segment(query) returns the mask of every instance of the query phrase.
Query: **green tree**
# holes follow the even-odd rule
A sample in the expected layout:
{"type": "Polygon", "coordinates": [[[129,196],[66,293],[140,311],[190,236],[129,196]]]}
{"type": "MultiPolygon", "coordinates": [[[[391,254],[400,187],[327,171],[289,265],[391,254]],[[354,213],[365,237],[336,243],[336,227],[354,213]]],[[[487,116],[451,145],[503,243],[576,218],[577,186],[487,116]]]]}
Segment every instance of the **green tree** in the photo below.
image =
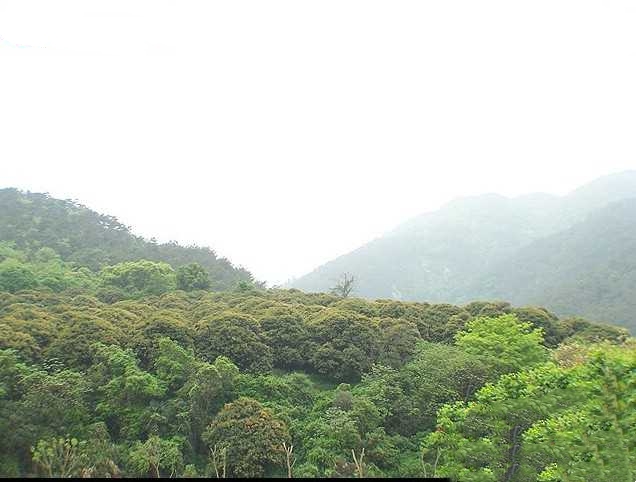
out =
{"type": "Polygon", "coordinates": [[[145,442],[137,442],[131,450],[129,454],[129,462],[135,473],[141,476],[151,476],[157,478],[164,476],[174,477],[183,466],[183,458],[181,450],[182,441],[178,438],[164,439],[152,434],[145,442]]]}
{"type": "Polygon", "coordinates": [[[0,263],[0,291],[7,291],[11,293],[15,293],[21,291],[35,288],[38,284],[36,276],[34,274],[29,268],[14,261],[8,261],[6,262],[0,263]]]}
{"type": "Polygon", "coordinates": [[[210,288],[210,281],[208,272],[203,267],[197,263],[192,263],[187,265],[179,267],[176,272],[176,285],[177,289],[187,291],[202,290],[206,290],[210,288]]]}
{"type": "Polygon", "coordinates": [[[636,393],[636,349],[628,347],[617,348],[606,345],[592,351],[575,389],[585,394],[580,404],[571,407],[563,413],[557,413],[534,424],[524,435],[524,451],[530,463],[528,474],[540,473],[538,479],[543,482],[556,482],[562,480],[577,482],[593,480],[633,481],[636,476],[636,435],[633,429],[636,424],[636,412],[634,408],[636,393]]]}
{"type": "Polygon", "coordinates": [[[423,339],[428,341],[444,343],[452,343],[457,332],[462,329],[467,321],[471,318],[471,314],[463,308],[448,304],[424,304],[411,307],[403,317],[416,323],[419,331],[423,339]]]}
{"type": "MultiPolygon", "coordinates": [[[[181,246],[174,242],[160,244],[152,240],[146,240],[131,233],[130,229],[114,217],[94,212],[74,201],[55,199],[46,194],[22,192],[15,189],[0,189],[0,240],[8,240],[7,248],[30,250],[34,254],[43,248],[52,248],[64,262],[72,262],[96,272],[107,265],[142,259],[167,263],[174,267],[197,263],[210,274],[213,287],[219,290],[230,290],[240,279],[253,283],[253,277],[247,270],[233,265],[227,259],[220,257],[209,247],[181,246]]],[[[0,249],[0,263],[6,250],[0,249]]]]}
{"type": "Polygon", "coordinates": [[[397,411],[400,416],[396,421],[403,434],[413,434],[415,430],[432,430],[436,422],[436,413],[443,404],[459,401],[468,401],[486,382],[496,379],[489,371],[489,366],[481,356],[468,353],[457,347],[425,342],[418,344],[418,351],[411,362],[405,365],[399,372],[399,382],[405,395],[402,408],[408,407],[409,417],[404,410],[397,411]]]}
{"type": "Polygon", "coordinates": [[[137,325],[136,332],[130,343],[140,360],[142,366],[147,367],[151,366],[157,354],[159,342],[162,338],[169,338],[183,347],[189,349],[194,347],[194,331],[191,325],[186,321],[184,321],[179,311],[173,310],[162,310],[159,312],[145,317],[144,321],[137,325]]]}
{"type": "Polygon", "coordinates": [[[397,319],[383,319],[380,323],[379,327],[382,334],[378,363],[397,368],[403,366],[413,355],[416,351],[417,343],[422,339],[416,324],[407,320],[397,319]]]}
{"type": "MultiPolygon", "coordinates": [[[[395,438],[387,435],[381,425],[383,420],[382,410],[370,399],[361,393],[352,393],[350,384],[342,384],[337,387],[330,407],[316,420],[308,424],[306,437],[307,442],[305,459],[317,469],[319,476],[326,477],[334,476],[338,477],[353,476],[359,468],[352,458],[352,450],[360,458],[361,453],[365,454],[365,465],[364,472],[373,475],[382,476],[394,469],[398,454],[395,438]]],[[[302,471],[306,471],[308,467],[303,467],[302,471]]]]}
{"type": "Polygon", "coordinates": [[[566,333],[568,341],[576,341],[588,343],[597,343],[607,341],[617,344],[623,344],[629,337],[629,332],[624,328],[602,324],[592,323],[579,317],[571,317],[561,321],[562,328],[566,333]]]}
{"type": "Polygon", "coordinates": [[[288,369],[301,368],[307,366],[307,356],[309,337],[309,332],[300,315],[282,315],[280,316],[268,316],[261,320],[260,324],[262,328],[263,338],[266,344],[272,348],[273,362],[274,366],[281,368],[288,369]]]}
{"type": "Polygon", "coordinates": [[[364,372],[368,371],[377,359],[379,352],[380,335],[379,330],[368,318],[352,312],[340,311],[327,311],[308,325],[312,341],[316,347],[310,355],[312,364],[316,371],[339,381],[357,381],[364,372]]]}
{"type": "Polygon", "coordinates": [[[174,271],[171,266],[165,263],[145,260],[125,262],[103,268],[100,275],[102,283],[105,287],[112,287],[122,289],[129,297],[139,297],[149,295],[157,295],[176,289],[176,276],[174,271]]]}
{"type": "Polygon", "coordinates": [[[97,387],[98,402],[96,406],[96,412],[108,426],[111,433],[126,439],[139,439],[145,434],[152,433],[156,428],[157,407],[156,402],[161,400],[166,392],[166,387],[156,376],[140,369],[137,361],[132,352],[116,346],[108,346],[97,344],[95,348],[96,356],[95,364],[91,369],[91,376],[93,384],[97,387]]]}
{"type": "Polygon", "coordinates": [[[90,419],[89,402],[90,389],[82,374],[65,370],[50,374],[40,369],[17,364],[12,367],[13,376],[5,382],[10,391],[6,400],[0,402],[0,409],[2,417],[3,438],[0,447],[5,443],[9,453],[14,453],[22,464],[27,464],[30,449],[38,440],[56,437],[60,434],[72,434],[82,436],[90,419]]]}
{"type": "Polygon", "coordinates": [[[23,358],[32,361],[39,360],[41,350],[35,339],[28,333],[14,329],[10,324],[0,323],[0,349],[12,349],[20,353],[23,358]]]}
{"type": "Polygon", "coordinates": [[[581,402],[585,397],[581,391],[574,389],[581,373],[581,368],[566,370],[549,363],[522,372],[503,375],[495,385],[488,384],[477,392],[475,399],[467,403],[462,401],[442,406],[438,412],[436,429],[425,438],[422,447],[428,475],[447,477],[469,482],[496,481],[522,482],[531,479],[538,472],[529,470],[530,464],[524,450],[524,432],[537,422],[581,402]]]}
{"type": "Polygon", "coordinates": [[[510,303],[506,302],[474,301],[462,307],[474,317],[495,317],[510,313],[512,309],[510,303]]]}
{"type": "Polygon", "coordinates": [[[52,478],[55,477],[65,478],[74,477],[80,477],[82,469],[87,465],[87,458],[84,452],[86,444],[84,441],[79,441],[75,438],[53,438],[46,440],[39,440],[36,447],[32,448],[33,460],[44,475],[52,478]]]}
{"type": "Polygon", "coordinates": [[[283,466],[285,454],[282,443],[290,444],[290,437],[288,429],[285,423],[277,418],[269,409],[265,408],[258,402],[252,399],[242,397],[234,402],[227,404],[215,418],[202,437],[210,448],[222,446],[227,447],[227,467],[231,475],[239,477],[261,477],[265,475],[271,475],[273,471],[283,466]]]}
{"type": "Polygon", "coordinates": [[[189,438],[190,445],[196,453],[200,448],[200,437],[207,425],[224,404],[233,398],[236,381],[239,375],[239,370],[230,360],[224,357],[218,357],[213,364],[202,361],[196,358],[192,352],[183,348],[168,338],[161,338],[159,342],[159,350],[154,366],[157,377],[167,387],[170,393],[183,403],[184,416],[187,420],[187,429],[182,433],[189,438]]]}
{"type": "Polygon", "coordinates": [[[373,402],[383,418],[382,424],[389,433],[411,434],[419,426],[418,419],[419,412],[416,407],[417,399],[411,394],[407,395],[406,390],[411,390],[410,386],[404,383],[405,378],[411,381],[407,372],[404,377],[397,369],[380,365],[374,365],[369,373],[364,374],[361,382],[352,390],[353,394],[361,396],[373,402]]]}
{"type": "Polygon", "coordinates": [[[118,463],[120,455],[118,449],[112,442],[106,425],[102,422],[96,422],[89,426],[87,439],[84,452],[87,459],[87,465],[82,471],[82,477],[101,477],[110,478],[121,477],[122,473],[118,463]]]}
{"type": "Polygon", "coordinates": [[[456,335],[456,344],[469,354],[480,355],[489,360],[498,373],[506,373],[530,367],[547,360],[547,350],[542,346],[543,338],[541,329],[534,329],[530,323],[521,323],[513,313],[494,318],[488,317],[482,317],[469,321],[466,325],[465,329],[456,335]]]}
{"type": "Polygon", "coordinates": [[[227,312],[220,315],[202,320],[195,326],[195,342],[199,354],[209,361],[213,361],[219,356],[227,356],[242,369],[255,372],[265,372],[272,369],[272,351],[265,343],[260,326],[256,320],[248,315],[232,312],[227,312]]]}
{"type": "MultiPolygon", "coordinates": [[[[390,477],[448,476],[467,481],[539,482],[634,479],[635,343],[623,330],[578,319],[560,321],[541,308],[514,308],[505,303],[474,302],[465,307],[385,300],[376,302],[294,290],[202,291],[173,290],[162,294],[105,303],[94,296],[98,288],[68,283],[61,293],[47,288],[0,294],[0,476],[47,475],[47,468],[34,462],[32,449],[54,446],[62,450],[76,438],[75,477],[180,476],[214,476],[213,464],[221,475],[285,476],[293,462],[293,476],[340,477],[360,475],[390,477]],[[542,340],[540,328],[553,334],[553,341],[542,340]]],[[[70,269],[40,243],[20,251],[0,244],[0,263],[15,262],[30,268],[42,287],[44,276],[66,280],[70,269]]]]}
{"type": "Polygon", "coordinates": [[[544,335],[544,342],[545,346],[552,348],[556,347],[561,342],[565,339],[566,335],[564,327],[556,315],[543,308],[537,307],[514,308],[513,312],[519,321],[525,323],[530,323],[536,328],[541,328],[544,335]]]}
{"type": "Polygon", "coordinates": [[[61,330],[55,340],[45,350],[46,357],[59,359],[68,366],[76,368],[86,368],[93,364],[94,351],[95,343],[110,344],[121,344],[125,337],[124,333],[110,322],[96,317],[88,316],[79,311],[70,312],[65,313],[70,319],[61,330]]]}

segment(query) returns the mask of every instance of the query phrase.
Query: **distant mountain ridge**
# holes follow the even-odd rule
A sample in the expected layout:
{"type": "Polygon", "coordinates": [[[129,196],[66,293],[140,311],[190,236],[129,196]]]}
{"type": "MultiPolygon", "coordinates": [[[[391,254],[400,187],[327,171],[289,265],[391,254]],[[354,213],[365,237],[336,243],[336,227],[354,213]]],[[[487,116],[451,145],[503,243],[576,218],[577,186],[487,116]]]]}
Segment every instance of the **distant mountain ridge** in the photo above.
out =
{"type": "Polygon", "coordinates": [[[218,256],[211,248],[196,246],[182,246],[175,242],[160,244],[135,235],[114,217],[97,213],[74,201],[55,199],[47,194],[27,192],[12,188],[0,189],[0,241],[12,241],[19,248],[33,251],[43,247],[53,248],[64,260],[96,270],[105,265],[140,259],[165,262],[175,267],[197,262],[209,273],[212,289],[231,289],[240,281],[254,282],[252,274],[243,268],[234,266],[229,260],[218,256]]]}
{"type": "Polygon", "coordinates": [[[347,271],[357,277],[356,295],[369,298],[391,298],[416,301],[459,303],[480,299],[503,299],[519,304],[540,304],[562,314],[583,316],[636,328],[636,312],[632,300],[636,300],[636,271],[631,260],[636,258],[636,222],[632,223],[632,213],[636,213],[636,171],[628,171],[598,178],[564,196],[536,193],[513,198],[491,194],[455,199],[436,211],[420,215],[400,225],[385,235],[347,254],[333,260],[291,283],[292,287],[312,292],[329,290],[340,275],[347,271]]]}
{"type": "Polygon", "coordinates": [[[471,287],[474,292],[480,293],[480,297],[503,299],[531,304],[536,302],[545,303],[561,315],[574,315],[584,313],[591,318],[619,322],[633,329],[636,325],[636,196],[613,202],[604,207],[591,213],[582,221],[568,229],[538,240],[521,249],[482,278],[481,285],[471,287]]]}

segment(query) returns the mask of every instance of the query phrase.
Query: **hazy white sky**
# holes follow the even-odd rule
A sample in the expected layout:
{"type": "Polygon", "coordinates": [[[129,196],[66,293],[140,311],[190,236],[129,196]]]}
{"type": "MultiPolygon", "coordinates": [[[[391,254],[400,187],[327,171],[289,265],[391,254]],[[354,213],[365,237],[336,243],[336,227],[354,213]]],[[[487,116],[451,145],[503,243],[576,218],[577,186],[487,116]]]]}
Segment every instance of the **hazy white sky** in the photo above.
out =
{"type": "Polygon", "coordinates": [[[79,200],[93,209],[116,216],[143,236],[209,246],[273,284],[297,276],[393,228],[398,223],[460,195],[494,192],[513,195],[536,191],[563,193],[602,174],[636,167],[636,11],[635,1],[371,1],[320,1],[0,0],[0,187],[12,186],[79,200]]]}

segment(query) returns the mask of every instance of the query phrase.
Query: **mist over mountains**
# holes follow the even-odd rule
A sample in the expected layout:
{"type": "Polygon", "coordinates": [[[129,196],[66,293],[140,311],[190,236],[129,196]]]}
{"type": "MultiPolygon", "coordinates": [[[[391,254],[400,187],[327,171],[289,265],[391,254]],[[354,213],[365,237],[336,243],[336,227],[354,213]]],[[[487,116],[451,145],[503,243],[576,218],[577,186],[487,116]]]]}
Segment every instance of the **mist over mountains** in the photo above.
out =
{"type": "Polygon", "coordinates": [[[453,480],[526,482],[532,480],[633,480],[634,454],[623,449],[635,445],[636,345],[626,328],[593,322],[614,317],[628,326],[634,309],[636,197],[630,197],[631,174],[597,182],[564,198],[535,194],[515,199],[492,195],[454,201],[438,212],[418,217],[351,255],[358,267],[375,268],[376,278],[355,274],[380,296],[388,289],[393,297],[408,295],[460,299],[458,304],[359,299],[345,287],[332,293],[307,293],[293,289],[269,288],[209,248],[157,242],[139,237],[114,217],[95,212],[76,202],[13,189],[0,189],[0,434],[0,477],[213,477],[356,477],[380,477],[423,478],[433,472],[453,480]],[[539,298],[561,312],[588,313],[597,320],[558,315],[541,306],[517,306],[539,298]]]}
{"type": "Polygon", "coordinates": [[[562,315],[576,315],[636,328],[636,170],[602,177],[563,196],[538,193],[512,198],[491,194],[455,199],[437,211],[423,214],[407,221],[385,235],[319,267],[312,272],[292,282],[291,287],[312,292],[329,290],[344,271],[353,274],[357,281],[355,295],[367,298],[391,298],[401,300],[458,303],[487,299],[502,299],[518,304],[540,304],[562,315]]]}
{"type": "MultiPolygon", "coordinates": [[[[626,171],[600,178],[563,196],[535,193],[513,198],[492,194],[455,199],[436,211],[423,214],[405,222],[383,236],[314,270],[288,286],[311,292],[329,291],[343,273],[352,273],[357,280],[353,296],[375,299],[391,298],[396,300],[460,304],[478,300],[504,300],[515,304],[544,306],[561,316],[579,316],[603,322],[615,323],[636,331],[636,175],[636,171],[626,171]]],[[[205,268],[215,289],[229,289],[241,281],[255,281],[249,272],[216,255],[211,249],[194,246],[183,247],[175,243],[159,244],[135,236],[113,217],[101,215],[73,202],[54,199],[46,195],[20,192],[14,189],[2,189],[0,193],[0,239],[14,241],[19,249],[53,248],[63,259],[96,270],[102,265],[143,258],[166,262],[174,266],[197,262],[205,268]]]]}

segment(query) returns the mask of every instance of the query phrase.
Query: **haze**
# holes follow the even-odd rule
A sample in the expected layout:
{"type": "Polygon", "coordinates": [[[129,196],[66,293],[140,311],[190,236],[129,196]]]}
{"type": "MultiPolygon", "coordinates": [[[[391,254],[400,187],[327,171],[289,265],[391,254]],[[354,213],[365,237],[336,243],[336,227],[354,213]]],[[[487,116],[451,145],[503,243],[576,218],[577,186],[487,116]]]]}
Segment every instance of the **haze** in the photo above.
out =
{"type": "Polygon", "coordinates": [[[384,233],[411,216],[434,209],[454,197],[489,192],[513,196],[538,191],[562,194],[601,175],[636,167],[636,3],[631,1],[429,2],[320,1],[310,2],[27,1],[0,0],[0,185],[76,199],[94,210],[114,215],[143,236],[208,246],[272,284],[297,276],[384,233]]]}

